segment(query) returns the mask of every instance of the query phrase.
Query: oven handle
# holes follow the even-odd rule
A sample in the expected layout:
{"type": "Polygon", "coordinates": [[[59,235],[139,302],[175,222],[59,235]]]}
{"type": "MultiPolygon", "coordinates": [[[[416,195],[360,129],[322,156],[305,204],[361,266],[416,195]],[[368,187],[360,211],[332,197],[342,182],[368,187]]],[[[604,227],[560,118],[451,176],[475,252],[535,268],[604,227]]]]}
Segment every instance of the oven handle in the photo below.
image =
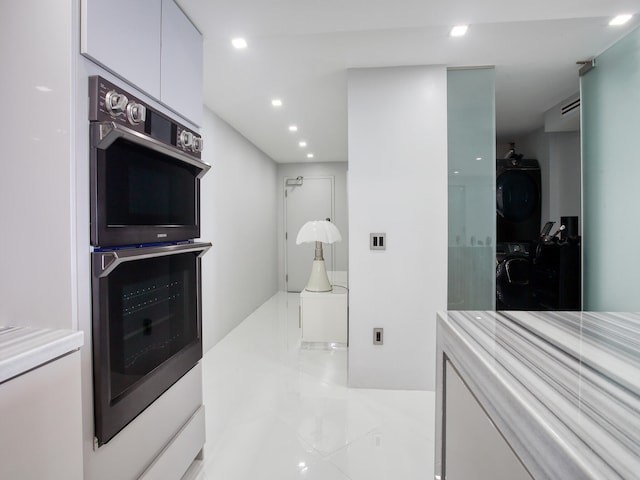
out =
{"type": "Polygon", "coordinates": [[[184,162],[201,169],[196,178],[202,178],[211,167],[210,165],[174,149],[155,139],[142,134],[136,131],[112,122],[97,122],[91,124],[92,132],[92,147],[104,150],[113,144],[118,138],[123,138],[136,144],[153,150],[184,162]]]}
{"type": "Polygon", "coordinates": [[[145,259],[179,254],[193,252],[200,252],[198,257],[201,257],[213,245],[208,242],[202,242],[198,243],[193,243],[152,247],[133,248],[109,251],[93,252],[93,269],[95,278],[103,278],[107,276],[120,265],[126,262],[145,259]]]}

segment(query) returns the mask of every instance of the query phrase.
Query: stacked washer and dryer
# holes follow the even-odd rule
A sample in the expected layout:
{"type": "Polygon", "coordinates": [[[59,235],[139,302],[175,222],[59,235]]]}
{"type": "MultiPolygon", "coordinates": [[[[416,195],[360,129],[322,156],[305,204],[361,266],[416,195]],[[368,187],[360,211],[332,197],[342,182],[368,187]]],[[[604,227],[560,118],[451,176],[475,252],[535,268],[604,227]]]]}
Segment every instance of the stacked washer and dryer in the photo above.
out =
{"type": "Polygon", "coordinates": [[[510,158],[498,159],[496,166],[497,234],[496,257],[496,310],[531,310],[531,269],[529,253],[532,243],[539,237],[541,218],[541,172],[539,162],[534,159],[523,159],[513,154],[510,158]]]}

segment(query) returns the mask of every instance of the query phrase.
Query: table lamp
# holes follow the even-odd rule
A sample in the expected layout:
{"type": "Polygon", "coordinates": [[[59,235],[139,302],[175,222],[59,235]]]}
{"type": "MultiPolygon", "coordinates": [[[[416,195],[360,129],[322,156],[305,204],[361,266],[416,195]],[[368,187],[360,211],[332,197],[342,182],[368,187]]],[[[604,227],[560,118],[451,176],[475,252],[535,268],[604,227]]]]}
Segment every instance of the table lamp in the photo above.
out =
{"type": "Polygon", "coordinates": [[[296,244],[315,242],[315,256],[310,277],[305,290],[315,292],[327,292],[333,290],[327,275],[323,254],[322,242],[331,244],[342,239],[339,231],[335,225],[327,220],[307,221],[298,232],[296,240],[296,244]]]}

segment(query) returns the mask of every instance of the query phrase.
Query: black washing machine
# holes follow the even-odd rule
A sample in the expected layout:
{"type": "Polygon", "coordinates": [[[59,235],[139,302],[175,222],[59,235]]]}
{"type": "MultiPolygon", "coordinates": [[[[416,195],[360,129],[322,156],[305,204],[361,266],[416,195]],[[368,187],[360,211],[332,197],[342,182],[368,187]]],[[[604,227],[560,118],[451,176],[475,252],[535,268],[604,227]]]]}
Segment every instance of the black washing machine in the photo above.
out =
{"type": "Polygon", "coordinates": [[[531,272],[531,263],[530,259],[531,243],[506,242],[497,244],[496,249],[496,310],[530,310],[532,305],[531,272]]]}
{"type": "Polygon", "coordinates": [[[507,158],[497,160],[496,168],[497,232],[497,243],[512,242],[529,242],[537,239],[540,231],[541,215],[541,173],[538,161],[534,159],[507,158]]]}

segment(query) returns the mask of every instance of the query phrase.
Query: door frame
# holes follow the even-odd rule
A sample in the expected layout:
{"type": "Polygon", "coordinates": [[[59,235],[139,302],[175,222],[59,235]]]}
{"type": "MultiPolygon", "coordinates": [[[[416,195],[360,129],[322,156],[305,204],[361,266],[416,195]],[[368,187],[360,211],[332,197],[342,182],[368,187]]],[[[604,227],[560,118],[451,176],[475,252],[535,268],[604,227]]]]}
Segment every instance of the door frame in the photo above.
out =
{"type": "MultiPolygon", "coordinates": [[[[301,177],[303,182],[306,179],[326,179],[330,180],[331,186],[331,221],[334,221],[335,211],[335,175],[314,175],[304,176],[284,176],[282,184],[283,192],[283,227],[282,236],[284,244],[284,254],[283,258],[284,266],[284,287],[286,292],[289,292],[288,283],[288,249],[287,245],[288,241],[287,222],[287,205],[288,199],[287,184],[287,180],[296,180],[301,177]]],[[[331,260],[331,265],[326,265],[328,271],[335,270],[335,254],[333,244],[330,244],[331,260]]]]}

